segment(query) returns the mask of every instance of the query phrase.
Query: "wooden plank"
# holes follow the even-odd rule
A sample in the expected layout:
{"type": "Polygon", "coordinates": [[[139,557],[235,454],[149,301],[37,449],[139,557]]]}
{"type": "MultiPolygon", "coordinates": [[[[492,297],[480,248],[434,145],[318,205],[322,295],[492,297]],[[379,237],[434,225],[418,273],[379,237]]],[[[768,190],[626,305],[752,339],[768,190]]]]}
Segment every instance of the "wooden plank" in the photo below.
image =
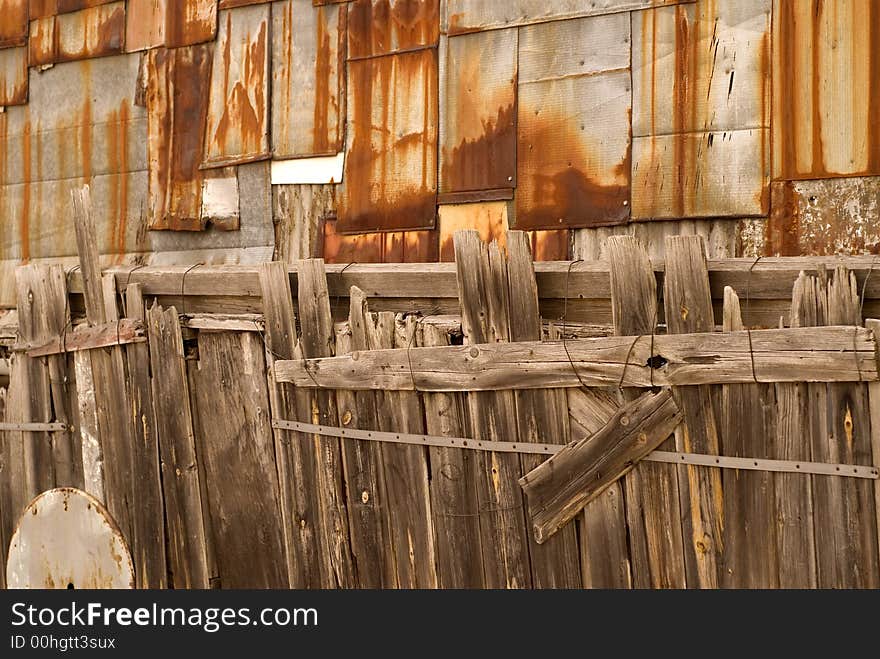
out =
{"type": "Polygon", "coordinates": [[[181,334],[176,311],[173,307],[164,310],[154,304],[147,314],[150,360],[153,375],[152,390],[161,460],[161,466],[167,528],[169,584],[176,588],[207,588],[209,584],[208,574],[207,543],[200,490],[200,476],[197,462],[181,334]]]}
{"type": "Polygon", "coordinates": [[[38,357],[61,354],[104,347],[134,343],[145,342],[143,323],[130,319],[123,319],[119,321],[97,326],[84,327],[76,331],[69,331],[40,344],[26,349],[27,355],[31,357],[38,357]]]}
{"type": "MultiPolygon", "coordinates": [[[[872,464],[876,467],[880,467],[880,384],[870,383],[868,387],[869,406],[871,429],[871,438],[872,464]]],[[[880,549],[880,480],[874,482],[874,500],[876,516],[878,549],[880,549]]],[[[866,328],[872,330],[875,334],[880,333],[880,320],[874,319],[866,319],[865,324],[866,328]]]]}
{"type": "MultiPolygon", "coordinates": [[[[721,586],[728,588],[777,588],[781,585],[777,535],[776,480],[780,474],[744,470],[726,469],[722,471],[723,498],[723,528],[721,586]]],[[[775,459],[776,419],[776,391],[773,384],[732,384],[721,386],[715,393],[718,399],[721,452],[724,456],[775,459]]],[[[739,300],[733,289],[726,289],[723,315],[725,332],[743,328],[739,300]]]]}
{"type": "MultiPolygon", "coordinates": [[[[507,272],[509,299],[507,307],[510,341],[515,342],[542,340],[542,329],[530,242],[527,234],[519,231],[510,231],[506,233],[507,272]]],[[[566,392],[562,389],[524,390],[515,392],[517,433],[517,441],[546,444],[568,444],[570,435],[568,421],[566,392]]],[[[534,588],[581,588],[580,560],[576,525],[570,525],[542,543],[531,542],[529,551],[534,588]]],[[[522,473],[527,473],[542,463],[542,457],[524,454],[521,458],[522,473]]]]}
{"type": "MultiPolygon", "coordinates": [[[[125,352],[131,416],[135,421],[133,428],[131,497],[134,502],[131,535],[129,541],[136,573],[136,584],[138,588],[166,588],[168,580],[166,558],[165,525],[157,432],[157,423],[154,412],[150,375],[150,352],[146,342],[127,345],[125,352]]],[[[145,318],[145,309],[141,286],[137,283],[127,287],[125,294],[125,313],[129,320],[143,326],[145,318]]]]}
{"type": "MultiPolygon", "coordinates": [[[[686,584],[682,551],[683,540],[677,475],[674,466],[642,462],[624,478],[622,497],[625,501],[626,521],[629,532],[630,577],[633,588],[684,588],[686,584]]],[[[653,337],[658,318],[657,284],[647,253],[642,245],[632,237],[615,237],[608,240],[607,247],[609,256],[612,315],[616,335],[649,334],[653,337]]],[[[624,389],[622,398],[633,400],[639,393],[624,389]]],[[[666,442],[660,445],[660,450],[671,450],[675,445],[670,437],[666,442]]]]}
{"type": "MultiPolygon", "coordinates": [[[[429,447],[429,454],[432,476],[430,482],[432,519],[435,536],[435,547],[439,588],[482,588],[484,583],[480,528],[480,515],[476,484],[476,461],[473,452],[457,448],[429,447]]],[[[427,433],[437,436],[472,437],[466,395],[451,393],[423,393],[427,433]]],[[[449,335],[439,327],[422,321],[418,344],[424,347],[449,345],[449,335]]]]}
{"type": "Polygon", "coordinates": [[[666,440],[683,418],[669,390],[665,389],[657,393],[647,392],[619,409],[599,432],[578,442],[570,444],[521,478],[519,482],[528,498],[530,516],[536,540],[543,543],[579,513],[588,502],[596,498],[610,484],[618,480],[637,463],[666,440]]]}
{"type": "MultiPolygon", "coordinates": [[[[719,469],[687,465],[679,467],[679,491],[682,511],[685,566],[688,587],[718,588],[721,566],[723,513],[721,473],[719,469]]],[[[694,332],[713,332],[715,325],[702,236],[673,236],[666,239],[666,269],[664,293],[667,329],[670,334],[694,332]]],[[[709,388],[705,385],[698,387],[676,387],[672,389],[684,416],[684,422],[675,430],[676,451],[718,455],[720,447],[717,426],[709,388]]]]}
{"type": "Polygon", "coordinates": [[[106,319],[102,288],[97,236],[91,210],[90,185],[85,185],[80,189],[71,190],[71,198],[73,206],[77,248],[80,266],[78,270],[82,283],[82,291],[84,295],[87,318],[92,325],[104,324],[106,319]]]}
{"type": "Polygon", "coordinates": [[[748,332],[599,337],[552,342],[485,343],[480,345],[378,350],[356,355],[305,360],[285,360],[277,362],[276,379],[306,388],[332,388],[345,387],[355,390],[484,391],[537,389],[551,387],[603,386],[652,387],[754,382],[754,374],[762,382],[797,382],[874,381],[879,377],[873,355],[876,340],[868,330],[852,326],[762,330],[751,331],[751,351],[748,332]]]}
{"type": "MultiPolygon", "coordinates": [[[[321,588],[321,563],[328,554],[319,547],[320,527],[315,481],[316,475],[314,443],[296,433],[275,429],[274,433],[281,497],[281,509],[289,583],[292,588],[321,588]]],[[[266,326],[265,344],[269,383],[270,407],[274,419],[296,419],[295,389],[292,385],[276,383],[274,376],[276,359],[291,359],[295,354],[296,322],[287,267],[279,261],[260,265],[260,277],[266,326]]]]}
{"type": "MultiPolygon", "coordinates": [[[[344,487],[340,444],[337,438],[313,436],[299,440],[314,442],[315,468],[320,541],[326,543],[325,558],[325,573],[321,575],[323,588],[339,588],[354,587],[356,583],[348,524],[348,515],[344,487]]],[[[303,357],[310,358],[332,355],[334,336],[323,260],[311,259],[298,261],[298,306],[302,331],[299,342],[303,357]]],[[[298,419],[324,425],[338,425],[339,420],[335,397],[332,392],[298,388],[295,394],[298,419]]]]}
{"type": "MultiPolygon", "coordinates": [[[[526,588],[532,586],[528,552],[529,540],[525,526],[522,493],[517,484],[520,473],[520,461],[517,455],[480,452],[475,459],[477,476],[476,484],[480,518],[481,543],[485,586],[492,588],[526,588]]],[[[501,257],[496,242],[491,252],[484,244],[476,231],[458,231],[454,236],[457,275],[465,345],[509,340],[506,272],[500,268],[501,257]]],[[[515,419],[515,398],[512,391],[472,392],[467,398],[473,438],[494,441],[516,436],[515,419]]]]}
{"type": "Polygon", "coordinates": [[[213,538],[221,586],[225,588],[280,588],[288,586],[279,505],[279,491],[266,384],[262,376],[264,369],[263,348],[259,338],[252,333],[232,332],[200,332],[198,338],[199,356],[198,365],[194,372],[194,399],[198,408],[200,458],[205,467],[205,479],[213,538]]]}
{"type": "MultiPolygon", "coordinates": [[[[9,544],[21,515],[30,501],[37,493],[29,491],[25,467],[24,445],[26,433],[5,431],[0,434],[0,495],[2,499],[0,525],[0,556],[5,566],[9,544]]],[[[5,409],[5,422],[23,422],[28,396],[27,383],[24,369],[19,366],[21,355],[14,355],[12,359],[8,392],[5,409]]]]}

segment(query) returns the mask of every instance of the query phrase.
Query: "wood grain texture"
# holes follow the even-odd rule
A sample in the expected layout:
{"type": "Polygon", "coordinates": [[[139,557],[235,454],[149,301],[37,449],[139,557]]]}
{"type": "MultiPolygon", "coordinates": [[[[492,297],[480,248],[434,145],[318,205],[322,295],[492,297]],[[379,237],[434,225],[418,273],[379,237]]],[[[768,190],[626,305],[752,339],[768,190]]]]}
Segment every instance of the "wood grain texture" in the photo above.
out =
{"type": "Polygon", "coordinates": [[[519,482],[528,497],[530,516],[536,539],[542,543],[577,515],[588,502],[600,495],[607,485],[619,479],[644,457],[664,441],[680,422],[682,417],[669,389],[656,393],[648,392],[621,407],[603,428],[593,435],[578,442],[570,444],[521,478],[519,482]]]}
{"type": "MultiPolygon", "coordinates": [[[[719,584],[723,544],[723,490],[719,469],[688,465],[679,467],[679,488],[682,511],[685,565],[689,587],[716,588],[719,584]]],[[[666,266],[664,289],[667,331],[671,334],[715,331],[715,322],[702,236],[673,236],[666,239],[666,266]]],[[[684,416],[684,422],[676,429],[675,438],[677,451],[718,455],[720,448],[718,429],[709,388],[704,385],[699,387],[674,387],[673,391],[684,416]]]]}
{"type": "MultiPolygon", "coordinates": [[[[871,438],[872,464],[876,467],[880,467],[880,385],[871,382],[868,387],[870,423],[871,427],[871,438]]],[[[875,480],[873,486],[876,518],[878,549],[880,549],[880,480],[875,480]]],[[[865,326],[876,334],[880,333],[880,320],[874,319],[866,319],[865,326]]]]}
{"type": "Polygon", "coordinates": [[[146,313],[151,366],[153,375],[152,389],[160,451],[167,531],[169,584],[176,588],[207,588],[209,584],[208,555],[200,482],[183,350],[183,344],[176,310],[172,307],[165,310],[155,305],[146,313]]]}
{"type": "Polygon", "coordinates": [[[33,347],[27,347],[27,353],[29,357],[39,357],[51,355],[58,355],[66,353],[138,342],[145,342],[143,323],[129,319],[121,319],[118,323],[114,322],[94,327],[89,327],[54,337],[33,347]]]}

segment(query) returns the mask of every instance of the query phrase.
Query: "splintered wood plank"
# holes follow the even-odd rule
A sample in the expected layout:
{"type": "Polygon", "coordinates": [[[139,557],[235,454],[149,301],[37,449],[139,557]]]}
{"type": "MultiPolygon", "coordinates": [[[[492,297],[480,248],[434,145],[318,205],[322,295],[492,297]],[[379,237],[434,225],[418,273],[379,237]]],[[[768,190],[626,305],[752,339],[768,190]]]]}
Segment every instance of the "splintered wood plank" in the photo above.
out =
{"type": "MultiPolygon", "coordinates": [[[[342,456],[348,493],[348,507],[352,549],[358,577],[358,585],[362,588],[389,588],[397,585],[390,545],[387,507],[383,479],[381,448],[377,443],[351,439],[342,442],[342,456]]],[[[371,329],[375,324],[374,315],[369,312],[366,296],[362,290],[353,286],[350,292],[349,324],[336,334],[336,353],[340,355],[369,350],[371,329]]],[[[377,397],[375,392],[357,392],[340,389],[336,391],[336,396],[341,426],[366,430],[379,428],[377,397]]]]}
{"type": "MultiPolygon", "coordinates": [[[[540,341],[543,333],[530,243],[527,233],[509,230],[506,235],[507,269],[509,298],[508,309],[510,342],[540,341]]],[[[516,405],[517,441],[547,444],[568,444],[570,436],[568,422],[566,391],[560,389],[516,391],[515,395],[516,405]]],[[[576,525],[567,526],[540,544],[532,539],[529,552],[531,561],[534,588],[574,588],[582,586],[576,525]]],[[[534,455],[521,455],[523,474],[533,470],[543,462],[543,457],[534,455]]]]}
{"type": "MultiPolygon", "coordinates": [[[[687,585],[682,557],[683,543],[678,481],[675,466],[642,462],[624,478],[625,509],[629,536],[632,586],[638,588],[683,588],[687,585]]],[[[647,252],[637,240],[628,236],[609,238],[607,244],[610,273],[612,312],[615,334],[623,335],[653,334],[657,323],[657,282],[647,252]]],[[[659,450],[672,450],[675,444],[671,438],[659,446],[659,450]]],[[[631,400],[638,396],[638,392],[624,390],[623,398],[631,400]]]]}
{"type": "Polygon", "coordinates": [[[669,390],[665,389],[657,393],[648,392],[620,408],[599,432],[578,442],[570,444],[521,478],[520,483],[528,498],[530,515],[536,539],[542,543],[577,515],[588,502],[596,498],[611,483],[620,478],[668,437],[683,418],[669,390]]]}
{"type": "MultiPolygon", "coordinates": [[[[880,467],[880,384],[872,383],[868,385],[871,431],[872,464],[876,467],[880,467]]],[[[877,531],[878,550],[880,548],[880,480],[875,480],[873,485],[877,531]]],[[[880,331],[880,320],[874,319],[865,319],[865,327],[871,330],[877,335],[880,331]]]]}
{"type": "MultiPolygon", "coordinates": [[[[775,588],[780,586],[776,516],[775,481],[781,474],[759,471],[726,469],[721,472],[724,496],[722,586],[729,588],[775,588]]],[[[720,398],[719,420],[722,451],[724,456],[773,459],[777,457],[774,448],[776,433],[776,391],[773,384],[724,384],[715,392],[720,398]]],[[[725,291],[723,312],[725,332],[737,330],[743,327],[738,296],[729,286],[725,291]]]]}
{"type": "Polygon", "coordinates": [[[264,368],[263,348],[258,336],[250,332],[200,332],[198,337],[199,359],[194,373],[195,399],[198,411],[201,459],[204,465],[212,534],[222,588],[281,588],[287,586],[281,523],[278,507],[279,492],[266,383],[262,376],[264,368]]]}
{"type": "MultiPolygon", "coordinates": [[[[485,586],[491,588],[529,588],[532,584],[528,548],[529,544],[523,507],[523,495],[517,483],[521,470],[519,455],[479,452],[476,458],[476,481],[485,586]]],[[[475,230],[458,231],[454,236],[457,279],[462,312],[462,327],[466,345],[509,340],[506,270],[500,268],[500,255],[497,244],[491,253],[475,230]]],[[[474,440],[508,441],[516,435],[516,403],[513,391],[469,393],[467,399],[474,440]]]]}
{"type": "MultiPolygon", "coordinates": [[[[484,583],[481,549],[480,516],[476,485],[476,453],[468,450],[443,447],[428,447],[432,477],[430,482],[432,519],[435,535],[435,546],[439,588],[482,588],[484,583]]],[[[453,393],[425,393],[423,396],[427,433],[435,436],[472,437],[466,395],[453,393]]],[[[422,323],[418,342],[423,348],[449,345],[449,335],[434,324],[422,323]]]]}
{"type": "Polygon", "coordinates": [[[152,390],[161,460],[167,532],[170,585],[177,589],[188,588],[206,589],[209,584],[207,543],[200,488],[200,480],[195,445],[182,339],[177,312],[174,307],[164,310],[154,304],[147,314],[150,360],[153,375],[152,390]]]}
{"type": "MultiPolygon", "coordinates": [[[[274,433],[281,499],[281,507],[289,585],[297,589],[322,587],[321,572],[328,554],[320,545],[321,537],[316,482],[315,447],[313,441],[298,433],[276,429],[274,433]]],[[[271,261],[258,267],[266,329],[266,357],[268,368],[270,402],[273,418],[293,420],[297,418],[295,389],[291,384],[275,383],[274,368],[276,359],[291,359],[295,355],[296,323],[289,277],[286,264],[271,261]]]]}
{"type": "MultiPolygon", "coordinates": [[[[718,588],[723,544],[723,526],[722,486],[720,468],[687,465],[679,467],[679,488],[682,512],[685,562],[688,586],[696,588],[718,588]]],[[[666,239],[666,266],[664,293],[667,329],[670,334],[714,332],[715,324],[703,240],[701,236],[671,236],[666,239]]],[[[675,432],[676,451],[718,455],[720,447],[717,426],[709,386],[675,387],[674,392],[685,419],[675,432]]]]}
{"type": "MultiPolygon", "coordinates": [[[[314,435],[298,440],[305,442],[311,441],[314,448],[319,530],[327,561],[324,566],[330,570],[321,575],[324,588],[347,588],[356,586],[356,577],[350,541],[341,452],[339,439],[314,435]]],[[[301,331],[299,346],[304,358],[333,356],[334,330],[331,316],[324,263],[322,259],[300,260],[297,265],[298,279],[298,303],[301,331]]],[[[329,391],[297,389],[295,393],[298,420],[337,427],[339,419],[334,393],[329,391]]]]}
{"type": "MultiPolygon", "coordinates": [[[[128,346],[125,351],[131,411],[134,421],[133,464],[131,490],[133,499],[136,503],[132,524],[132,536],[129,540],[136,573],[137,588],[167,588],[167,574],[164,513],[159,458],[159,451],[150,375],[149,347],[145,342],[128,346]]],[[[130,284],[125,291],[125,312],[127,317],[143,326],[145,318],[145,309],[141,284],[130,284]]]]}

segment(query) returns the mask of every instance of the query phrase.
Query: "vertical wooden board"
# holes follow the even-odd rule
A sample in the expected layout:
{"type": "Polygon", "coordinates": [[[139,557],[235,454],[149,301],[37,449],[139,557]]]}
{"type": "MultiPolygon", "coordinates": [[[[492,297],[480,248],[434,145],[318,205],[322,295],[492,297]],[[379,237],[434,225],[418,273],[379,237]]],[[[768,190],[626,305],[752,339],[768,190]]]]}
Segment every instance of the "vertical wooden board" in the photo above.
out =
{"type": "Polygon", "coordinates": [[[787,180],[852,175],[880,174],[880,73],[880,6],[870,0],[851,0],[841,3],[810,3],[773,0],[773,178],[787,180]]]}
{"type": "Polygon", "coordinates": [[[765,146],[769,137],[768,129],[757,128],[715,133],[677,134],[634,138],[632,160],[632,214],[634,219],[701,217],[731,217],[766,216],[769,211],[769,151],[765,146]]]}
{"type": "MultiPolygon", "coordinates": [[[[683,554],[683,538],[679,486],[675,466],[641,461],[624,479],[624,497],[629,540],[632,585],[637,588],[684,588],[687,582],[683,554]]],[[[654,333],[657,323],[658,308],[656,275],[644,247],[633,236],[609,237],[607,244],[611,286],[612,318],[616,334],[626,336],[654,333]]],[[[670,438],[660,446],[660,450],[674,450],[674,440],[670,438]]],[[[625,399],[637,397],[639,393],[623,391],[625,399]]]]}
{"type": "Polygon", "coordinates": [[[33,66],[101,57],[122,53],[125,34],[125,3],[120,1],[87,8],[71,13],[67,13],[31,21],[29,32],[29,64],[33,66]]]}
{"type": "Polygon", "coordinates": [[[275,226],[275,242],[276,258],[287,263],[291,263],[304,258],[324,257],[327,262],[334,262],[323,246],[325,216],[335,211],[334,195],[336,186],[328,185],[305,185],[272,185],[273,201],[273,218],[275,226]]]}
{"type": "Polygon", "coordinates": [[[0,106],[10,106],[27,104],[28,99],[28,53],[26,47],[14,47],[0,50],[0,106]]]}
{"type": "MultiPolygon", "coordinates": [[[[19,432],[5,431],[0,434],[0,495],[2,499],[0,525],[0,557],[5,567],[10,542],[21,515],[32,498],[40,492],[29,491],[26,477],[24,449],[25,442],[30,440],[25,433],[19,432]]],[[[13,356],[11,361],[10,380],[6,402],[4,421],[9,422],[26,422],[25,411],[27,392],[27,384],[24,371],[20,366],[21,356],[13,356]]]]}
{"type": "MultiPolygon", "coordinates": [[[[880,384],[871,382],[868,386],[868,392],[870,412],[872,464],[876,467],[880,467],[880,384]]],[[[880,481],[875,480],[873,484],[875,509],[876,517],[878,550],[880,550],[880,481]]],[[[865,319],[865,327],[873,331],[876,337],[880,331],[880,322],[876,319],[865,319]]]]}
{"type": "Polygon", "coordinates": [[[212,534],[222,588],[281,588],[287,585],[279,503],[279,492],[266,385],[262,347],[257,336],[250,332],[199,332],[199,360],[194,375],[200,430],[199,447],[204,465],[212,534]]]}
{"type": "Polygon", "coordinates": [[[537,81],[519,85],[517,117],[517,179],[515,227],[519,229],[551,229],[618,224],[628,220],[630,189],[630,75],[628,69],[605,73],[537,81]]]}
{"type": "Polygon", "coordinates": [[[437,52],[431,48],[417,51],[361,60],[353,60],[348,62],[347,106],[348,110],[347,149],[341,197],[339,201],[337,230],[343,233],[355,233],[434,228],[437,186],[438,76],[437,52]]]}
{"type": "Polygon", "coordinates": [[[222,11],[219,17],[220,31],[215,45],[208,115],[205,136],[203,163],[207,167],[229,165],[264,159],[269,156],[268,130],[269,94],[269,5],[257,5],[222,11]]]}
{"type": "MultiPolygon", "coordinates": [[[[723,545],[723,492],[720,469],[687,465],[679,467],[679,486],[683,522],[684,554],[689,587],[716,588],[719,584],[723,545]]],[[[704,246],[701,236],[674,236],[667,238],[664,284],[664,303],[668,333],[675,334],[714,331],[715,325],[704,246]]],[[[685,420],[675,432],[676,451],[718,455],[720,450],[718,429],[709,386],[672,388],[685,420]]]]}
{"type": "Polygon", "coordinates": [[[207,542],[200,490],[200,475],[198,469],[181,333],[176,310],[172,307],[165,311],[154,305],[147,313],[150,360],[153,375],[152,386],[160,449],[168,544],[168,565],[171,585],[176,588],[207,588],[209,584],[207,542]]]}
{"type": "Polygon", "coordinates": [[[349,58],[360,59],[436,45],[439,39],[440,15],[440,0],[355,0],[348,5],[348,15],[349,29],[348,46],[349,58]]]}
{"type": "Polygon", "coordinates": [[[26,44],[28,35],[28,10],[29,0],[0,0],[0,48],[7,48],[15,46],[22,46],[26,44]]]}
{"type": "Polygon", "coordinates": [[[511,29],[465,35],[448,39],[441,56],[440,193],[509,188],[516,187],[516,104],[518,45],[518,31],[511,29]]]}
{"type": "MultiPolygon", "coordinates": [[[[430,483],[432,522],[435,534],[438,586],[442,588],[482,588],[484,582],[481,552],[480,515],[476,486],[476,453],[468,450],[442,447],[429,447],[431,476],[430,483]]],[[[472,437],[466,395],[451,393],[427,393],[423,395],[427,433],[438,436],[461,437],[472,437]]],[[[440,346],[449,344],[449,337],[435,326],[422,323],[419,346],[440,346]]]]}
{"type": "Polygon", "coordinates": [[[148,76],[147,99],[149,175],[149,225],[151,229],[199,230],[206,226],[202,220],[202,189],[205,176],[199,167],[208,108],[208,99],[211,70],[210,45],[202,45],[173,49],[153,49],[147,55],[148,76]]]}
{"type": "Polygon", "coordinates": [[[344,148],[346,5],[313,8],[308,0],[286,0],[272,3],[272,153],[275,158],[286,158],[336,154],[344,148]]]}
{"type": "Polygon", "coordinates": [[[719,0],[651,9],[632,13],[633,31],[632,57],[633,77],[633,135],[637,137],[706,131],[729,131],[770,126],[770,46],[771,0],[719,0]]]}

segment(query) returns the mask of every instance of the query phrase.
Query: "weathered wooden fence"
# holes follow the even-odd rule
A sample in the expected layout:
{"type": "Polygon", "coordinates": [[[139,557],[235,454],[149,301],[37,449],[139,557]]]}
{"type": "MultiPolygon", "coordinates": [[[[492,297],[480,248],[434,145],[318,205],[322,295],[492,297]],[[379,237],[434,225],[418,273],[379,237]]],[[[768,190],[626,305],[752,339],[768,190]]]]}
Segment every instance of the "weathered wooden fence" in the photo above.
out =
{"type": "Polygon", "coordinates": [[[455,265],[325,267],[321,260],[247,268],[122,268],[101,273],[90,250],[88,212],[77,213],[81,269],[25,265],[18,272],[18,327],[3,422],[0,474],[0,539],[5,550],[19,515],[32,496],[55,486],[81,487],[105,503],[131,547],[139,587],[209,588],[808,587],[880,587],[877,520],[880,417],[875,321],[861,322],[880,300],[880,277],[870,259],[774,259],[707,263],[700,237],[670,237],[665,264],[653,264],[634,238],[611,238],[608,262],[533,265],[526,235],[511,231],[504,249],[482,243],[473,231],[457,234],[455,265]]]}

